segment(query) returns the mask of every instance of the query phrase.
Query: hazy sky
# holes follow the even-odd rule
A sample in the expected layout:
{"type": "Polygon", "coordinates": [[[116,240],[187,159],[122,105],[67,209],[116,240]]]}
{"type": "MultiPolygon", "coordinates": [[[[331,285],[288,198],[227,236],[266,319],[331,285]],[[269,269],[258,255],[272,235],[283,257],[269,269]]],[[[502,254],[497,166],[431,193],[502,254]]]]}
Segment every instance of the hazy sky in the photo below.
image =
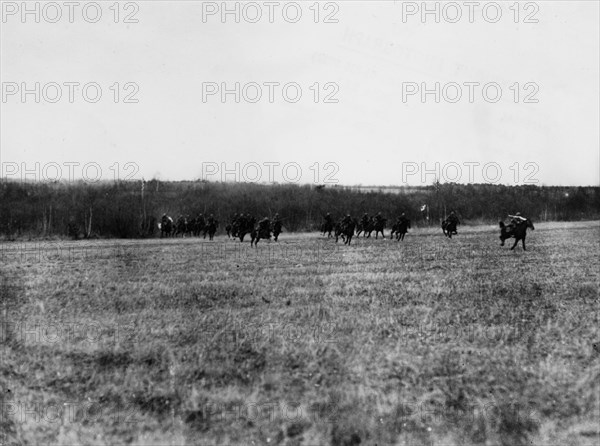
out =
{"type": "MultiPolygon", "coordinates": [[[[84,20],[82,1],[73,11],[73,23],[69,23],[69,7],[61,6],[62,17],[52,24],[58,9],[40,2],[40,24],[33,13],[22,17],[20,2],[3,2],[1,38],[1,157],[3,177],[22,178],[24,167],[39,172],[29,174],[29,179],[55,177],[58,164],[63,180],[69,176],[69,162],[74,176],[81,178],[83,164],[100,166],[103,178],[123,177],[173,179],[222,179],[222,166],[234,171],[237,162],[241,171],[227,175],[228,180],[256,179],[258,164],[262,180],[293,181],[300,167],[302,183],[337,180],[340,184],[415,185],[432,183],[435,173],[422,177],[422,167],[434,171],[438,161],[441,179],[462,182],[494,182],[501,168],[500,183],[510,184],[587,185],[599,185],[599,53],[599,2],[593,1],[520,2],[518,24],[510,2],[502,2],[502,16],[493,24],[496,10],[485,1],[473,9],[472,24],[466,2],[440,2],[440,24],[433,15],[410,14],[422,2],[320,2],[299,2],[303,16],[294,24],[296,9],[285,2],[275,2],[272,24],[266,3],[240,4],[240,24],[233,15],[208,14],[222,2],[162,1],[122,2],[117,23],[112,1],[100,2],[102,15],[95,24],[84,20]],[[98,102],[86,102],[81,89],[73,87],[73,103],[69,102],[68,82],[97,83],[103,93],[98,102]],[[235,94],[202,96],[212,86],[232,88],[240,82],[240,103],[235,102],[235,94]],[[416,87],[432,89],[440,82],[440,103],[435,102],[435,94],[402,96],[416,87]],[[285,100],[281,86],[295,82],[301,88],[302,98],[292,103],[297,88],[289,86],[285,100]],[[40,83],[39,104],[34,93],[21,97],[22,86],[34,90],[36,81],[40,83]],[[253,81],[261,86],[262,96],[255,104],[256,90],[253,81]],[[497,83],[503,96],[493,103],[497,83]],[[456,87],[461,86],[462,97],[455,103],[456,87]],[[251,23],[259,9],[263,15],[257,23],[251,23]],[[269,101],[269,83],[273,83],[273,103],[269,101]],[[123,103],[128,93],[138,103],[123,103]],[[470,103],[468,84],[472,82],[474,95],[470,103]],[[486,99],[481,91],[484,84],[489,84],[486,99]],[[463,14],[456,23],[450,23],[459,11],[463,14]],[[123,23],[127,16],[139,23],[123,23]],[[327,16],[338,23],[323,23],[327,16]]],[[[93,22],[96,12],[89,6],[84,17],[93,22]]],[[[92,84],[86,91],[91,101],[96,93],[92,84]]],[[[87,177],[97,176],[88,166],[87,177]]]]}

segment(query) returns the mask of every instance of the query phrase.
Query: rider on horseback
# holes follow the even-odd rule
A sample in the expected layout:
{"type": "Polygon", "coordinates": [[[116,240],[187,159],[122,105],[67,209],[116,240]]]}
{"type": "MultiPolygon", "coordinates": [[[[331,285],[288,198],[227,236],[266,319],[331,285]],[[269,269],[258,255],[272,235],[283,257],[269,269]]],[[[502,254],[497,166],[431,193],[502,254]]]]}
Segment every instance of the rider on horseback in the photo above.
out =
{"type": "Polygon", "coordinates": [[[523,217],[522,217],[520,212],[517,212],[514,216],[509,214],[509,216],[511,219],[511,224],[513,224],[515,226],[524,222],[528,220],[527,219],[523,217]]]}
{"type": "Polygon", "coordinates": [[[362,217],[361,220],[361,224],[363,228],[366,228],[368,226],[369,222],[369,217],[367,213],[365,212],[362,217]]]}
{"type": "Polygon", "coordinates": [[[270,221],[268,217],[265,217],[259,222],[258,227],[259,231],[261,234],[262,238],[270,238],[270,230],[271,226],[270,221]]]}
{"type": "Polygon", "coordinates": [[[451,211],[447,219],[448,221],[449,222],[456,225],[460,224],[459,220],[454,211],[451,211]]]}

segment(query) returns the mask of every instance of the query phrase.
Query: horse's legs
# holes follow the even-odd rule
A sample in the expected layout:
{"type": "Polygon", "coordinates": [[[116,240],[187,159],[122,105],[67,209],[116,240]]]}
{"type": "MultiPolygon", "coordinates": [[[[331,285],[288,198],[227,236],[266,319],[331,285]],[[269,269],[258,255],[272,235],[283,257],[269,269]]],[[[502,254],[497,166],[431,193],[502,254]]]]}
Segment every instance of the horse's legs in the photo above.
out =
{"type": "Polygon", "coordinates": [[[526,251],[525,238],[525,236],[523,236],[522,241],[523,250],[526,251]]]}
{"type": "Polygon", "coordinates": [[[516,246],[519,240],[519,238],[515,237],[515,241],[513,245],[510,249],[513,250],[514,250],[514,249],[516,246]]]}

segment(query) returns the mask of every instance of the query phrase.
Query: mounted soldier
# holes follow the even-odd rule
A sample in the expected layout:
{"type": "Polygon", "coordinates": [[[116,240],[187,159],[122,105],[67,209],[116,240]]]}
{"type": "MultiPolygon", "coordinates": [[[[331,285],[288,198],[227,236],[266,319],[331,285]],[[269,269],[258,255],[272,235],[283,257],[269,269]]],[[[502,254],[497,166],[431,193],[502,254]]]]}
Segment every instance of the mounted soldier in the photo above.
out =
{"type": "Polygon", "coordinates": [[[251,232],[251,245],[257,246],[257,244],[260,239],[269,239],[270,241],[271,235],[271,223],[268,217],[264,217],[258,224],[258,228],[256,229],[253,228],[251,232]]]}
{"type": "Polygon", "coordinates": [[[350,214],[348,214],[342,219],[341,224],[343,229],[344,228],[348,226],[348,225],[352,223],[352,219],[350,214]]]}
{"type": "Polygon", "coordinates": [[[272,225],[272,230],[274,238],[274,241],[278,241],[278,237],[279,235],[282,231],[282,223],[281,221],[278,213],[276,213],[273,220],[272,225]]]}
{"type": "Polygon", "coordinates": [[[527,221],[527,218],[522,217],[520,212],[518,212],[514,215],[510,215],[509,213],[508,217],[511,218],[511,222],[510,222],[513,227],[515,227],[518,225],[527,221]]]}
{"type": "Polygon", "coordinates": [[[515,241],[510,250],[514,249],[519,241],[522,241],[523,250],[526,250],[525,240],[526,238],[526,233],[528,228],[534,230],[534,226],[531,220],[521,216],[520,212],[517,212],[516,215],[509,215],[511,221],[507,226],[501,220],[500,225],[500,234],[501,246],[504,246],[505,240],[514,237],[515,241]]]}
{"type": "Polygon", "coordinates": [[[457,225],[460,225],[460,222],[454,211],[451,211],[449,215],[446,219],[442,221],[442,228],[443,232],[447,237],[452,238],[452,235],[457,235],[457,225]]]}
{"type": "Polygon", "coordinates": [[[334,223],[330,213],[327,213],[324,218],[324,222],[321,226],[321,229],[322,235],[328,234],[328,238],[333,236],[332,235],[331,233],[334,228],[334,223]]]}
{"type": "Polygon", "coordinates": [[[363,229],[367,227],[369,223],[369,218],[368,213],[365,212],[362,217],[361,220],[361,225],[363,229]]]}

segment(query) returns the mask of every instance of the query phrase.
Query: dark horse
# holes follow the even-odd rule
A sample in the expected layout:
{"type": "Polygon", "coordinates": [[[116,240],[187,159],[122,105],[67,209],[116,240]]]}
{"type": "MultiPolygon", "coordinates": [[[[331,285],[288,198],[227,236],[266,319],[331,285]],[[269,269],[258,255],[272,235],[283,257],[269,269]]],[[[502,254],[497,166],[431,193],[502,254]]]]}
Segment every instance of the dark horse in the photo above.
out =
{"type": "Polygon", "coordinates": [[[274,240],[276,243],[278,241],[278,237],[282,232],[282,225],[281,221],[274,221],[272,225],[272,229],[274,240]]]}
{"type": "Polygon", "coordinates": [[[335,233],[336,243],[338,242],[338,238],[341,236],[342,240],[344,240],[344,244],[349,245],[354,235],[355,229],[358,223],[355,219],[354,219],[347,223],[340,223],[336,224],[335,229],[335,233]]]}
{"type": "Polygon", "coordinates": [[[452,235],[457,235],[457,222],[446,219],[442,221],[441,227],[445,236],[452,238],[452,235]]]}
{"type": "Polygon", "coordinates": [[[165,235],[168,237],[172,235],[173,227],[174,226],[172,218],[167,216],[163,216],[161,220],[160,226],[161,234],[161,238],[165,235]]]}
{"type": "Polygon", "coordinates": [[[207,234],[209,235],[209,240],[213,240],[215,234],[217,230],[218,225],[218,221],[214,220],[212,221],[207,223],[204,228],[203,234],[203,238],[205,239],[207,234]]]}
{"type": "Polygon", "coordinates": [[[395,233],[397,241],[404,240],[405,235],[411,227],[410,219],[406,219],[402,221],[397,221],[392,227],[390,238],[393,240],[395,233]]]}
{"type": "MultiPolygon", "coordinates": [[[[384,231],[385,226],[387,221],[387,219],[382,218],[378,220],[374,218],[373,225],[373,229],[375,230],[376,234],[376,240],[378,237],[378,233],[381,232],[382,236],[382,238],[385,238],[384,231]]],[[[370,238],[370,232],[369,234],[368,238],[369,236],[370,238]]]]}
{"type": "Polygon", "coordinates": [[[526,249],[525,241],[527,228],[535,229],[533,224],[530,219],[526,219],[526,221],[518,224],[509,224],[507,227],[501,220],[499,224],[500,226],[501,235],[500,233],[501,246],[504,246],[505,240],[514,237],[515,241],[513,245],[510,249],[513,250],[521,239],[522,242],[523,250],[527,250],[526,249]]]}
{"type": "Polygon", "coordinates": [[[236,236],[240,238],[240,242],[244,241],[245,236],[253,231],[256,224],[256,217],[250,217],[249,219],[245,219],[241,222],[239,222],[237,230],[234,228],[236,232],[236,236]]]}
{"type": "Polygon", "coordinates": [[[258,241],[259,243],[260,239],[265,239],[270,240],[271,238],[271,234],[270,229],[268,226],[260,227],[260,224],[258,228],[253,228],[250,234],[251,236],[251,247],[253,244],[256,248],[258,241]]]}
{"type": "Polygon", "coordinates": [[[322,223],[321,228],[321,230],[323,237],[326,233],[328,236],[328,238],[332,237],[332,232],[334,229],[334,225],[332,221],[326,221],[322,223]]]}

